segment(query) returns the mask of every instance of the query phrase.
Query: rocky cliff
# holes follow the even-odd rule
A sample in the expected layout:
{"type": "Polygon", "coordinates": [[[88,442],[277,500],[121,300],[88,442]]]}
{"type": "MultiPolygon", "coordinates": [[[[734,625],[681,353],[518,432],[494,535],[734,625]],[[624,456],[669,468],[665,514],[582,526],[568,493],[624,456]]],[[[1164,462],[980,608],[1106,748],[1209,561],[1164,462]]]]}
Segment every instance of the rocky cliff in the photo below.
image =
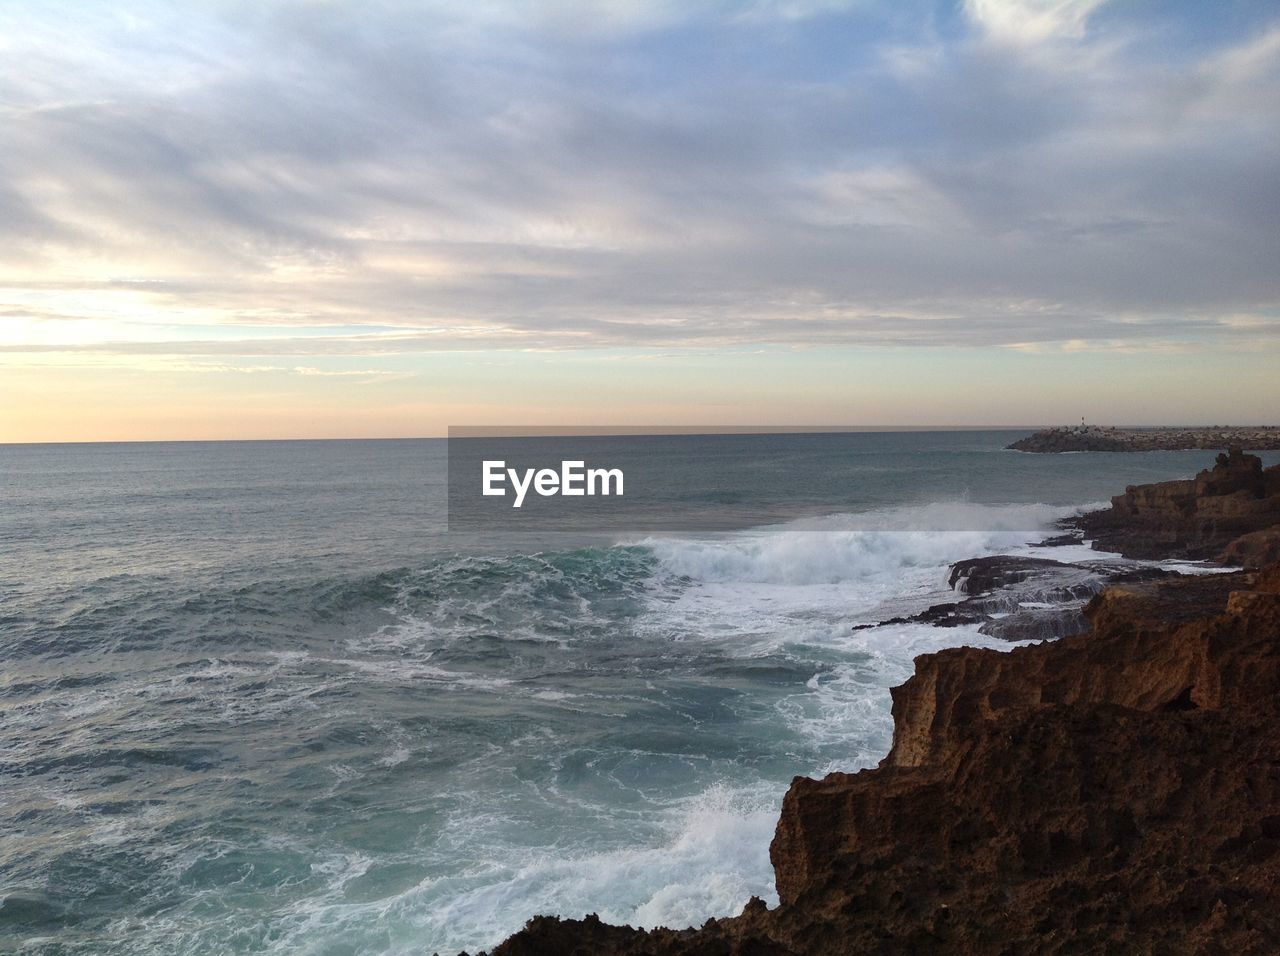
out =
{"type": "Polygon", "coordinates": [[[1234,449],[1218,456],[1215,466],[1199,473],[1195,478],[1130,487],[1112,499],[1111,508],[1083,516],[1076,522],[1086,537],[1094,540],[1095,547],[1135,558],[1175,557],[1224,560],[1256,567],[1280,557],[1280,465],[1263,470],[1260,458],[1234,449]]]}
{"type": "MultiPolygon", "coordinates": [[[[1118,953],[1129,954],[1272,954],[1280,952],[1280,568],[1280,563],[1262,570],[1114,582],[1084,606],[1086,632],[1004,652],[962,647],[917,658],[915,676],[893,691],[893,749],[877,769],[794,780],[785,797],[771,852],[780,904],[772,909],[753,899],[740,915],[689,929],[645,931],[584,920],[539,917],[494,950],[494,956],[557,954],[946,954],[1118,953]]],[[[1193,480],[1127,489],[1094,528],[1114,548],[1147,553],[1166,546],[1181,554],[1217,554],[1243,527],[1256,536],[1277,496],[1277,472],[1236,451],[1193,480]]],[[[1018,586],[1055,587],[1074,567],[1047,560],[1015,565],[989,560],[958,565],[952,583],[972,600],[1018,586]]]]}

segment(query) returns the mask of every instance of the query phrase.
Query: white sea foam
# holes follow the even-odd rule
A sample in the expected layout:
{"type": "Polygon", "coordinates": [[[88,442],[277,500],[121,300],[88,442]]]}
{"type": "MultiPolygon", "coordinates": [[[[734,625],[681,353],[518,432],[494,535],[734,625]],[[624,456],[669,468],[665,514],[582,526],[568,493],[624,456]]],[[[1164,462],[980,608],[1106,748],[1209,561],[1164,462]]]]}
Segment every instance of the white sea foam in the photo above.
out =
{"type": "Polygon", "coordinates": [[[361,659],[351,659],[324,661],[329,664],[347,668],[373,679],[398,684],[409,682],[428,682],[456,690],[462,688],[491,691],[502,689],[512,684],[509,679],[449,670],[411,659],[392,658],[375,660],[361,659]]]}
{"type": "Polygon", "coordinates": [[[817,761],[810,772],[873,766],[888,751],[892,730],[888,689],[911,676],[915,656],[962,644],[1006,650],[1013,645],[978,633],[977,626],[942,629],[914,623],[857,630],[850,626],[912,613],[957,597],[947,584],[947,566],[961,559],[996,553],[1040,553],[1030,547],[1052,531],[1053,522],[1077,509],[1040,505],[986,506],[961,502],[863,515],[836,515],[712,539],[667,537],[645,541],[677,583],[656,593],[637,631],[667,635],[674,641],[712,642],[719,653],[745,658],[773,655],[815,669],[803,692],[788,695],[774,705],[785,727],[811,743],[817,761]]]}
{"type": "Polygon", "coordinates": [[[999,507],[958,502],[859,514],[840,514],[747,531],[720,539],[667,537],[645,539],[642,543],[653,550],[669,570],[701,582],[802,585],[864,581],[918,567],[940,567],[960,559],[997,550],[1024,546],[1045,536],[1055,519],[1067,516],[1078,509],[1036,504],[999,507]]]}
{"type": "Polygon", "coordinates": [[[775,825],[780,795],[768,786],[714,786],[695,797],[670,805],[663,829],[650,840],[629,847],[595,852],[563,853],[555,848],[486,847],[480,821],[470,814],[464,822],[478,843],[471,844],[479,863],[454,888],[432,877],[396,894],[367,902],[353,902],[346,889],[369,869],[368,858],[340,856],[313,864],[313,872],[326,877],[327,889],[297,902],[278,921],[272,953],[318,952],[317,940],[340,946],[351,931],[357,939],[371,925],[381,926],[386,934],[378,952],[402,954],[491,947],[535,914],[580,917],[595,911],[606,921],[644,927],[700,925],[708,916],[734,915],[753,894],[776,904],[767,849],[775,825]]]}

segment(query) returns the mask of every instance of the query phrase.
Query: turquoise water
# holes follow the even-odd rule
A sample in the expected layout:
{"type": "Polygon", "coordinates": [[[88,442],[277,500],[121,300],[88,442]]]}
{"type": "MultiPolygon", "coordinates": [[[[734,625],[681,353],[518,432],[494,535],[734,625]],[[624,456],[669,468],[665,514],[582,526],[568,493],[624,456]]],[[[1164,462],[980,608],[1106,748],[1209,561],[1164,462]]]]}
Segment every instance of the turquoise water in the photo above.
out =
{"type": "Polygon", "coordinates": [[[997,646],[972,630],[897,626],[851,632],[848,625],[917,609],[945,596],[945,565],[962,557],[1026,547],[1057,518],[1135,482],[1189,475],[1210,461],[1207,452],[1042,456],[1003,452],[1013,433],[958,432],[819,436],[747,436],[719,446],[707,472],[708,506],[734,507],[747,527],[726,534],[642,536],[569,528],[559,535],[446,533],[443,441],[0,446],[0,782],[0,950],[35,954],[426,953],[492,945],[535,913],[586,914],[643,925],[687,925],[737,911],[752,893],[773,899],[767,852],[780,799],[793,774],[873,766],[889,746],[888,688],[908,677],[913,655],[960,642],[997,646]]]}

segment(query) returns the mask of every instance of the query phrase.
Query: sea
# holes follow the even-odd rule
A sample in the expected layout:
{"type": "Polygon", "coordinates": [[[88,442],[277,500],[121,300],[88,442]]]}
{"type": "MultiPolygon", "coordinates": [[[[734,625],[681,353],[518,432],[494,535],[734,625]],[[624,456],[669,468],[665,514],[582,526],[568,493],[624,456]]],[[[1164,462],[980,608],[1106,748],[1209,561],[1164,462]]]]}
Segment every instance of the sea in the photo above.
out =
{"type": "Polygon", "coordinates": [[[1210,452],[1037,455],[1007,451],[1011,430],[645,437],[706,488],[681,507],[716,511],[715,531],[675,514],[664,532],[606,529],[568,517],[554,530],[448,528],[447,440],[0,445],[0,952],[60,956],[449,954],[491,947],[538,913],[680,928],[738,912],[752,895],[776,902],[768,851],[782,797],[794,776],[874,767],[891,745],[890,688],[910,677],[914,656],[960,644],[1009,649],[969,627],[941,629],[908,624],[852,629],[948,600],[947,565],[987,553],[1033,553],[1060,518],[1104,502],[1128,484],[1188,476],[1211,463],[1210,452]]]}

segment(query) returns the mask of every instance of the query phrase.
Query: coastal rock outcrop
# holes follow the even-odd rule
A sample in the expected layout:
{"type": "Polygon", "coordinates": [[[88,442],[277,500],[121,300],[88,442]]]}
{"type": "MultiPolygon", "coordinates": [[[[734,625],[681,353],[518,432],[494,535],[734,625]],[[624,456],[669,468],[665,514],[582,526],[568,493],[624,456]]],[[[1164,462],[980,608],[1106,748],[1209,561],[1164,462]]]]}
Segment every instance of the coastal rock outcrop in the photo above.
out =
{"type": "Polygon", "coordinates": [[[1280,561],[1280,524],[1270,528],[1242,535],[1229,543],[1220,555],[1220,559],[1223,563],[1251,569],[1259,568],[1280,561]]]}
{"type": "MultiPolygon", "coordinates": [[[[1074,523],[1097,549],[1119,553],[1132,558],[1166,558],[1215,559],[1226,554],[1238,538],[1267,529],[1280,529],[1280,465],[1263,470],[1260,458],[1235,448],[1218,456],[1215,465],[1190,479],[1128,487],[1123,494],[1113,497],[1110,508],[1081,516],[1074,523]]],[[[1266,554],[1260,543],[1243,542],[1234,549],[1242,554],[1266,554]]]]}
{"type": "Polygon", "coordinates": [[[539,919],[495,950],[495,956],[555,952],[652,954],[1045,953],[1271,953],[1280,948],[1280,568],[1180,578],[1109,588],[1088,605],[1089,633],[1002,653],[970,647],[919,657],[915,676],[894,692],[894,748],[877,770],[796,779],[786,795],[771,852],[781,905],[769,911],[756,900],[739,917],[710,921],[701,929],[644,931],[587,921],[539,919]]]}
{"type": "Polygon", "coordinates": [[[1069,562],[1016,555],[995,555],[963,560],[951,566],[947,583],[964,597],[957,601],[937,604],[915,614],[853,625],[854,631],[889,624],[916,623],[942,627],[977,624],[981,634],[1012,641],[1053,639],[1083,631],[1087,626],[1083,613],[1084,604],[1110,584],[1128,583],[1165,577],[1170,573],[1153,567],[1113,561],[1069,562]]]}

